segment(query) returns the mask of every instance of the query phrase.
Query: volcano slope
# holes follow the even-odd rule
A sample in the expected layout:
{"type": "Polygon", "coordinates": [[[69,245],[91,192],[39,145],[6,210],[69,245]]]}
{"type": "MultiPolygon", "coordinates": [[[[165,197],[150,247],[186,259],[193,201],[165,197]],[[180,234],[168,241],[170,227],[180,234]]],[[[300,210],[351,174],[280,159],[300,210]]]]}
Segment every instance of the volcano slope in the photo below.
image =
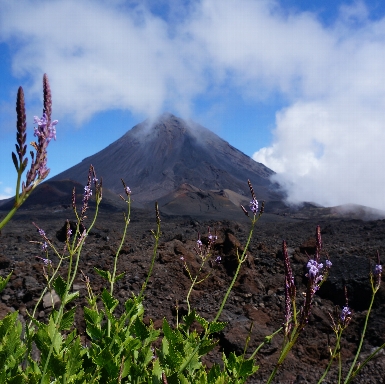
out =
{"type": "MultiPolygon", "coordinates": [[[[381,255],[385,255],[385,220],[364,221],[357,219],[317,216],[313,213],[308,219],[303,211],[299,219],[290,215],[264,214],[258,223],[248,253],[248,259],[243,267],[221,317],[229,325],[218,335],[219,345],[207,358],[208,365],[219,361],[222,351],[242,353],[251,321],[253,325],[247,353],[251,353],[264,339],[282,325],[284,314],[284,268],[281,249],[283,239],[287,240],[299,299],[305,290],[307,254],[314,252],[316,224],[321,226],[324,251],[329,253],[333,266],[328,280],[317,294],[309,322],[276,378],[275,383],[316,383],[327,363],[329,355],[329,343],[333,346],[334,339],[329,315],[336,305],[345,306],[344,285],[348,288],[349,304],[353,310],[352,320],[343,337],[341,354],[344,362],[351,362],[358,343],[370,297],[369,259],[374,259],[378,250],[381,255]]],[[[201,316],[213,319],[233,275],[236,263],[236,251],[245,244],[249,228],[248,218],[242,214],[229,221],[190,216],[168,216],[161,212],[162,235],[154,270],[145,298],[146,320],[153,319],[156,327],[161,327],[163,317],[174,323],[176,318],[175,305],[179,303],[179,315],[183,315],[187,308],[185,298],[190,285],[181,257],[187,262],[191,269],[196,269],[199,261],[194,251],[199,233],[203,242],[207,241],[207,227],[217,231],[218,239],[215,246],[215,256],[220,255],[222,259],[220,264],[213,263],[212,276],[193,290],[191,303],[201,316]]],[[[32,242],[42,240],[31,222],[38,224],[57,247],[62,250],[63,244],[58,239],[66,219],[73,219],[72,207],[60,205],[35,208],[31,206],[18,212],[0,236],[0,272],[3,277],[13,269],[12,278],[0,297],[0,318],[8,311],[18,310],[23,323],[27,318],[26,310],[31,311],[44,285],[41,245],[32,242]]],[[[125,277],[117,283],[115,293],[122,304],[132,293],[138,293],[148,270],[154,242],[150,231],[156,227],[154,213],[133,209],[127,237],[119,257],[118,272],[125,272],[125,277]]],[[[123,227],[122,212],[104,207],[95,226],[86,242],[79,267],[90,279],[95,292],[101,292],[104,283],[92,268],[111,269],[123,227]]],[[[369,322],[362,360],[376,347],[385,342],[385,293],[383,285],[375,300],[373,314],[369,322]]],[[[260,369],[248,383],[265,383],[277,359],[282,341],[280,333],[258,353],[257,358],[260,369]]],[[[384,383],[385,355],[381,354],[363,370],[354,383],[384,383]]],[[[76,326],[86,343],[85,324],[80,310],[86,303],[86,291],[80,273],[74,284],[82,295],[77,303],[79,311],[76,316],[76,326]]],[[[43,321],[51,310],[41,305],[36,314],[43,321]]],[[[324,382],[336,383],[336,366],[324,382]]],[[[86,227],[92,218],[92,212],[88,212],[86,227]]],[[[55,256],[50,252],[53,262],[57,263],[55,256]]]]}
{"type": "Polygon", "coordinates": [[[272,183],[269,178],[274,172],[262,164],[255,161],[238,150],[209,130],[193,122],[188,122],[173,115],[165,113],[154,123],[146,121],[135,126],[119,139],[101,151],[85,159],[80,163],[57,175],[51,179],[55,181],[69,179],[82,183],[86,180],[90,163],[94,166],[98,175],[103,175],[103,187],[120,194],[122,177],[132,190],[132,199],[137,204],[144,204],[148,203],[153,207],[153,202],[173,193],[186,184],[203,191],[214,190],[218,191],[228,189],[244,196],[249,196],[249,190],[246,182],[249,178],[259,193],[257,197],[261,200],[282,200],[282,196],[277,191],[277,186],[272,183]]]}

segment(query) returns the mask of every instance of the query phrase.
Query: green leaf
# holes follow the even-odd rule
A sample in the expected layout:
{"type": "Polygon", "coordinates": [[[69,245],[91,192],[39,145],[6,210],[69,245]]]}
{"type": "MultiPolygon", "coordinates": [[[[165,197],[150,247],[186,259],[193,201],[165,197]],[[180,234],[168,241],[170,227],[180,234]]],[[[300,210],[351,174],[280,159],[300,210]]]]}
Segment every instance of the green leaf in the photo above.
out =
{"type": "Polygon", "coordinates": [[[65,330],[69,330],[72,326],[74,323],[74,319],[76,308],[77,307],[73,307],[72,309],[68,311],[63,314],[62,319],[60,323],[59,329],[60,331],[65,330]]]}
{"type": "Polygon", "coordinates": [[[162,375],[162,370],[159,361],[159,359],[156,359],[153,365],[152,374],[152,383],[155,384],[161,383],[162,375]]]}
{"type": "Polygon", "coordinates": [[[195,317],[196,321],[201,324],[202,327],[206,330],[208,329],[209,323],[207,320],[200,316],[201,315],[196,314],[195,317]]]}
{"type": "Polygon", "coordinates": [[[119,302],[119,301],[112,296],[111,295],[105,288],[104,289],[101,296],[103,303],[110,313],[111,312],[115,309],[119,302]]]}
{"type": "Polygon", "coordinates": [[[95,272],[110,282],[111,282],[111,273],[109,271],[105,271],[97,268],[95,266],[94,268],[95,272]]]}
{"type": "Polygon", "coordinates": [[[208,340],[204,340],[201,344],[199,348],[198,353],[201,356],[205,355],[209,352],[217,345],[219,341],[208,340]]]}
{"type": "Polygon", "coordinates": [[[53,286],[56,292],[62,301],[67,287],[66,283],[60,275],[54,280],[53,286]]]}
{"type": "Polygon", "coordinates": [[[137,299],[135,296],[131,299],[129,299],[125,302],[125,306],[126,314],[129,315],[128,319],[127,319],[129,322],[134,321],[135,318],[141,316],[144,312],[144,308],[141,299],[137,299]]]}
{"type": "Polygon", "coordinates": [[[192,325],[195,320],[195,314],[196,316],[194,309],[191,313],[183,317],[183,320],[185,324],[186,328],[186,330],[192,325]]]}
{"type": "Polygon", "coordinates": [[[114,282],[116,282],[120,280],[124,277],[125,273],[126,272],[124,272],[120,274],[115,277],[114,282]]]}
{"type": "Polygon", "coordinates": [[[144,323],[138,318],[137,318],[134,323],[134,331],[137,337],[143,342],[150,334],[150,333],[144,323]]]}
{"type": "Polygon", "coordinates": [[[221,375],[221,373],[220,367],[218,364],[214,364],[210,370],[207,376],[207,383],[210,384],[216,384],[218,378],[219,379],[221,375]]]}
{"type": "Polygon", "coordinates": [[[210,334],[219,332],[221,331],[226,327],[227,323],[225,322],[211,322],[209,326],[209,332],[210,334]]]}
{"type": "Polygon", "coordinates": [[[259,369],[259,366],[255,366],[254,364],[254,360],[252,359],[245,360],[241,359],[243,360],[241,363],[239,368],[238,369],[238,376],[243,377],[249,377],[259,369]]]}
{"type": "Polygon", "coordinates": [[[162,326],[165,338],[172,344],[182,343],[183,342],[183,338],[179,331],[173,331],[169,325],[166,319],[164,317],[163,322],[163,326],[162,326]]]}
{"type": "Polygon", "coordinates": [[[103,333],[99,328],[92,324],[88,323],[86,327],[86,332],[90,337],[93,340],[99,340],[103,338],[103,333]]]}
{"type": "Polygon", "coordinates": [[[66,298],[64,302],[64,304],[67,304],[73,300],[79,297],[79,291],[77,291],[67,295],[66,298]]]}
{"type": "Polygon", "coordinates": [[[85,307],[83,308],[84,312],[84,317],[86,322],[93,324],[99,324],[102,314],[101,316],[98,312],[87,307],[85,307]]]}
{"type": "Polygon", "coordinates": [[[2,292],[8,282],[9,281],[12,274],[12,272],[10,272],[8,276],[5,278],[4,278],[0,276],[0,292],[2,292]]]}

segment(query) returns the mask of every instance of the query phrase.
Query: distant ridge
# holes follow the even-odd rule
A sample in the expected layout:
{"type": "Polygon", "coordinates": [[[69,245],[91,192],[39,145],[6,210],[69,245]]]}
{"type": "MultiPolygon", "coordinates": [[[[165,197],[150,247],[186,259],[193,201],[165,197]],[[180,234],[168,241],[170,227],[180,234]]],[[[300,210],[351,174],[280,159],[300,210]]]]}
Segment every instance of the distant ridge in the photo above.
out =
{"type": "Polygon", "coordinates": [[[250,178],[259,199],[270,200],[282,200],[282,196],[277,191],[277,186],[272,184],[269,178],[274,172],[262,164],[255,161],[238,150],[209,130],[193,122],[188,122],[169,113],[164,113],[153,125],[147,120],[135,126],[119,139],[104,149],[54,177],[50,180],[64,180],[69,179],[84,184],[87,178],[87,174],[90,164],[94,165],[98,177],[102,177],[104,186],[117,193],[122,193],[122,186],[120,178],[124,179],[132,191],[133,198],[136,202],[149,203],[166,196],[179,189],[181,185],[187,184],[202,190],[221,190],[228,189],[241,195],[250,196],[246,180],[250,178]]]}

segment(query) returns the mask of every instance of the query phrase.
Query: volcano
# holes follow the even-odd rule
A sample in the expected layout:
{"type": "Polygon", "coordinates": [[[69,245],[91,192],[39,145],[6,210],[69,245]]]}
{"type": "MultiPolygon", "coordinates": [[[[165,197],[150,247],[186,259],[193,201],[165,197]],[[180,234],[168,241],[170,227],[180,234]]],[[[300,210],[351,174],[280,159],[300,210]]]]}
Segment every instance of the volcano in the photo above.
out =
{"type": "Polygon", "coordinates": [[[257,162],[238,150],[209,130],[193,122],[188,122],[169,113],[162,115],[155,123],[151,123],[147,120],[135,126],[119,139],[104,149],[54,177],[50,180],[61,180],[70,179],[77,182],[84,183],[87,178],[88,171],[90,164],[94,166],[98,176],[103,178],[103,186],[117,193],[123,193],[122,184],[120,179],[123,178],[132,191],[133,200],[142,203],[149,203],[173,194],[186,184],[203,191],[213,190],[218,191],[229,190],[248,198],[250,194],[247,183],[247,179],[251,180],[257,195],[258,199],[269,201],[283,199],[277,191],[277,186],[270,182],[270,177],[274,172],[262,164],[257,162]]]}

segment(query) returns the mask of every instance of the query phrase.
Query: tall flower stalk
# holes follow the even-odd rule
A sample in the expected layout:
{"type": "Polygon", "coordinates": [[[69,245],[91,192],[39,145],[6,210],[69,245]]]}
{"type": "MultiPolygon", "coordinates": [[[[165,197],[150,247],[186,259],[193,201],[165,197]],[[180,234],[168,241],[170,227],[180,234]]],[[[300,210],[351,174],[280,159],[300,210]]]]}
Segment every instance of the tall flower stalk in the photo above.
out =
{"type": "Polygon", "coordinates": [[[52,103],[51,91],[47,75],[43,75],[43,93],[44,101],[43,114],[41,118],[35,116],[34,123],[38,126],[34,128],[34,136],[38,138],[37,142],[30,142],[36,152],[30,151],[31,159],[31,164],[30,168],[27,172],[25,181],[22,182],[22,176],[28,164],[28,158],[25,157],[27,149],[26,140],[27,136],[26,131],[27,128],[24,93],[22,87],[19,87],[17,94],[16,107],[17,120],[16,149],[16,153],[12,151],[12,158],[17,174],[15,198],[13,207],[0,223],[0,230],[5,226],[33,191],[48,175],[50,171],[47,167],[47,148],[51,140],[56,138],[56,130],[57,120],[51,121],[52,103]]]}
{"type": "Polygon", "coordinates": [[[297,314],[296,301],[296,290],[289,257],[287,250],[286,241],[283,242],[283,253],[285,268],[285,306],[284,335],[283,344],[279,358],[267,382],[268,384],[271,383],[289,353],[297,341],[300,334],[307,324],[311,311],[314,296],[328,276],[329,270],[332,264],[328,258],[326,261],[326,268],[320,261],[322,245],[320,226],[316,227],[316,251],[314,257],[309,259],[307,266],[308,272],[306,276],[308,280],[305,299],[299,312],[297,314]]]}

